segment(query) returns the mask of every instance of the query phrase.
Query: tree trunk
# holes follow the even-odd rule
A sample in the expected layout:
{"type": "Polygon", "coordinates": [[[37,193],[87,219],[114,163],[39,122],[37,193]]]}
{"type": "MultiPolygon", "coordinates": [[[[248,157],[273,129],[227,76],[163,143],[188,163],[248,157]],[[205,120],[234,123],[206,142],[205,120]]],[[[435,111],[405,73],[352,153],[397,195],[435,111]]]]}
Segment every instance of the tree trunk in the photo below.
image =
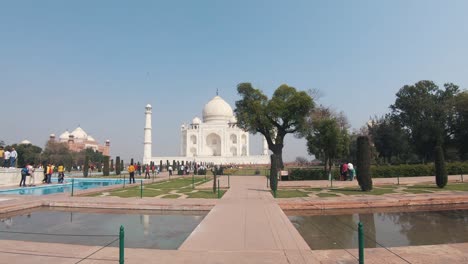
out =
{"type": "Polygon", "coordinates": [[[270,156],[271,160],[270,179],[270,186],[271,190],[276,191],[277,189],[277,184],[278,166],[278,157],[275,153],[270,156]]]}

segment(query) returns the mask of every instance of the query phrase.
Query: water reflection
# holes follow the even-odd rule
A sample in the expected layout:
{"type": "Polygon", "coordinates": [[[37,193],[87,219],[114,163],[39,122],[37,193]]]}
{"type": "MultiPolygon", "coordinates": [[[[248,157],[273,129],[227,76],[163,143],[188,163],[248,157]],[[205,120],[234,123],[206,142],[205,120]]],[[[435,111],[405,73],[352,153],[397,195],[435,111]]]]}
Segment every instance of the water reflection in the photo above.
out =
{"type": "Polygon", "coordinates": [[[125,226],[125,243],[126,247],[134,248],[177,249],[203,219],[206,214],[205,212],[198,212],[191,214],[164,213],[159,214],[118,212],[106,213],[67,211],[37,210],[39,211],[26,212],[21,215],[12,216],[6,215],[0,215],[0,234],[3,240],[20,240],[41,242],[92,245],[100,245],[107,244],[118,236],[120,225],[125,226]],[[91,236],[75,236],[77,235],[93,235],[91,236]],[[100,235],[113,235],[111,237],[100,235]],[[47,235],[33,234],[42,233],[47,235]],[[76,235],[70,237],[68,234],[76,235]]]}
{"type": "Polygon", "coordinates": [[[365,235],[365,246],[369,248],[383,246],[389,247],[396,246],[421,245],[468,242],[468,210],[454,210],[452,211],[410,212],[376,213],[313,216],[290,216],[290,219],[312,249],[324,249],[357,248],[358,244],[357,237],[357,225],[359,221],[363,222],[365,235]]]}

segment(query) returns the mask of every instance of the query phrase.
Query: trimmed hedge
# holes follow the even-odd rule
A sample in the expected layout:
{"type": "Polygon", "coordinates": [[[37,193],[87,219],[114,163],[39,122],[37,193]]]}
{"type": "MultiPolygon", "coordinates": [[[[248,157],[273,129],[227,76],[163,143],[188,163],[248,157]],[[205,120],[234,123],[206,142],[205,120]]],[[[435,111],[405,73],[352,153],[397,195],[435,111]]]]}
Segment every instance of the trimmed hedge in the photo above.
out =
{"type": "MultiPolygon", "coordinates": [[[[431,176],[435,175],[434,164],[423,164],[407,165],[391,165],[371,166],[371,174],[373,178],[404,177],[431,176]]],[[[290,180],[328,180],[328,177],[322,169],[291,169],[289,172],[290,180]]],[[[446,163],[446,168],[448,175],[453,175],[468,174],[468,163],[456,162],[454,163],[446,163]]],[[[335,180],[339,180],[339,169],[336,168],[332,170],[332,175],[335,180]]]]}

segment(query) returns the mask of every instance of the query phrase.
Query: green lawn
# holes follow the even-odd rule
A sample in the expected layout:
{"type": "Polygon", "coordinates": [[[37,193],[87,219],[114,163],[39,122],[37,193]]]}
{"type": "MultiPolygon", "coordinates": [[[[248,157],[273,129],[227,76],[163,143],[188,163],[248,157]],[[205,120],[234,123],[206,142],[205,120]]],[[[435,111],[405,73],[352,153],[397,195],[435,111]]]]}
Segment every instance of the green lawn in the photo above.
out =
{"type": "Polygon", "coordinates": [[[415,189],[426,189],[432,191],[468,191],[468,183],[449,183],[443,188],[438,188],[436,184],[430,185],[415,185],[408,188],[415,189]]]}
{"type": "Polygon", "coordinates": [[[275,198],[286,198],[303,197],[308,197],[308,194],[305,192],[298,190],[277,190],[276,195],[278,196],[275,198]]]}
{"type": "MultiPolygon", "coordinates": [[[[218,192],[214,193],[212,191],[202,190],[203,191],[199,191],[191,193],[187,193],[189,199],[190,198],[197,198],[212,199],[216,199],[218,198],[217,193],[218,192]]],[[[220,198],[224,195],[226,191],[224,190],[220,190],[220,198]]]]}
{"type": "MultiPolygon", "coordinates": [[[[176,192],[182,194],[187,194],[193,192],[192,185],[192,177],[183,177],[181,178],[173,179],[155,183],[144,184],[143,189],[143,197],[154,197],[158,196],[163,195],[162,198],[167,198],[172,199],[181,197],[179,196],[181,195],[172,193],[171,192],[176,192]]],[[[106,193],[106,196],[115,196],[124,198],[135,197],[141,197],[141,187],[139,183],[137,184],[128,184],[123,188],[111,191],[95,193],[90,195],[95,197],[100,196],[105,196],[102,194],[106,193]]],[[[205,183],[205,176],[201,177],[195,177],[194,179],[195,185],[199,185],[205,183]]],[[[190,194],[189,197],[193,196],[197,196],[194,194],[190,194]]],[[[199,194],[199,196],[207,196],[203,194],[199,194]]],[[[199,192],[196,189],[195,192],[199,192]]],[[[209,179],[207,177],[207,182],[209,179]]]]}

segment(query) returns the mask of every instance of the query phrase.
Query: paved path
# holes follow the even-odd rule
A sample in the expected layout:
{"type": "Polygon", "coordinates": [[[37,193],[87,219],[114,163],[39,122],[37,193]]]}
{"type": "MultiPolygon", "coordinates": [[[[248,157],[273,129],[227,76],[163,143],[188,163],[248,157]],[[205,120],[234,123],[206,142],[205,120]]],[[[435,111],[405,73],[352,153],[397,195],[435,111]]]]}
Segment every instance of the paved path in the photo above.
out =
{"type": "Polygon", "coordinates": [[[264,177],[251,177],[233,176],[231,179],[231,187],[223,197],[182,245],[179,250],[198,250],[202,251],[211,250],[249,251],[262,250],[309,250],[309,247],[274,200],[272,196],[266,187],[264,177]]]}

